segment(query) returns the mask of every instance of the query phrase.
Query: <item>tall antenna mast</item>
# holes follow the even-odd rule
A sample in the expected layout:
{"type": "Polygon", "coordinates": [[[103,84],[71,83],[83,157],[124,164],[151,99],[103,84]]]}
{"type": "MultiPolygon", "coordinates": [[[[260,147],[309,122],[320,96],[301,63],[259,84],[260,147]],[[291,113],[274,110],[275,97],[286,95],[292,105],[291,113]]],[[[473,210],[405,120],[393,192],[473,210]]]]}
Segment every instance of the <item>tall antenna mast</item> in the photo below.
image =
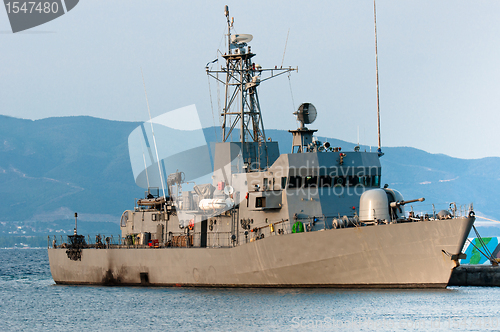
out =
{"type": "MultiPolygon", "coordinates": [[[[145,157],[144,148],[143,150],[143,160],[145,169],[146,177],[147,181],[148,189],[150,188],[150,184],[148,174],[146,161],[145,157]]],[[[142,146],[142,141],[141,143],[141,148],[142,146]]]]}
{"type": "Polygon", "coordinates": [[[375,44],[376,66],[376,79],[377,101],[377,117],[378,139],[378,152],[381,153],[381,142],[380,123],[380,113],[379,92],[379,84],[378,63],[378,58],[377,39],[377,35],[376,14],[376,7],[375,0],[374,1],[374,18],[375,40],[375,44]]]}
{"type": "MultiPolygon", "coordinates": [[[[142,77],[145,94],[147,105],[148,112],[150,121],[153,140],[156,156],[158,163],[158,169],[162,188],[163,196],[163,197],[166,201],[165,187],[162,174],[162,170],[159,157],[158,158],[158,153],[156,141],[154,132],[153,128],[153,124],[151,116],[150,110],[147,93],[142,69],[141,67],[141,75],[142,77]]],[[[147,172],[147,167],[146,170],[147,172]]],[[[149,178],[148,181],[149,183],[149,178]]]]}
{"type": "MultiPolygon", "coordinates": [[[[230,29],[232,26],[232,24],[229,17],[229,10],[228,5],[225,5],[224,12],[225,15],[227,20],[228,30],[227,36],[228,38],[228,48],[231,43],[230,36],[230,29]]],[[[231,50],[229,47],[229,54],[231,54],[231,50]]]]}
{"type": "Polygon", "coordinates": [[[223,111],[221,115],[223,117],[222,128],[222,142],[230,141],[231,134],[235,128],[240,128],[240,134],[239,140],[243,146],[246,142],[257,142],[266,146],[266,139],[257,88],[263,81],[297,69],[291,67],[287,68],[264,69],[251,61],[255,54],[251,52],[251,47],[246,44],[253,39],[253,36],[248,34],[230,34],[235,20],[229,16],[229,9],[226,4],[224,11],[228,27],[228,48],[227,52],[221,56],[225,59],[226,65],[219,70],[212,70],[206,67],[207,74],[225,86],[225,98],[223,111]],[[225,80],[219,78],[218,73],[225,75],[225,80]],[[263,74],[269,74],[267,78],[263,78],[263,74]]]}

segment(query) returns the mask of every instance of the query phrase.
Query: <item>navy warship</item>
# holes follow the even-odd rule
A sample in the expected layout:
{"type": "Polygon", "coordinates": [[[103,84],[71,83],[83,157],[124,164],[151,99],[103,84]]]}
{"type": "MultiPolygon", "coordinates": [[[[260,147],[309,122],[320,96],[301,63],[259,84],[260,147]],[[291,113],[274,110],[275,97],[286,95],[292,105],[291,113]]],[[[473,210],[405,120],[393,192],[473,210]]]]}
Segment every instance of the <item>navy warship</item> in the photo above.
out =
{"type": "MultiPolygon", "coordinates": [[[[233,33],[233,22],[226,7],[228,49],[220,53],[221,65],[212,69],[217,60],[207,63],[206,73],[224,87],[225,97],[221,115],[220,142],[197,146],[163,157],[159,149],[169,149],[169,142],[155,141],[155,135],[146,135],[144,125],[136,130],[146,148],[143,168],[132,162],[136,183],[147,188],[145,197],[137,200],[134,208],[124,212],[120,221],[121,237],[117,243],[98,236],[94,244],[76,232],[69,236],[66,243],[53,242],[48,250],[52,278],[58,284],[230,287],[376,287],[393,288],[446,287],[453,269],[464,255],[461,251],[475,219],[472,205],[459,211],[453,203],[449,209],[418,215],[412,211],[405,212],[406,204],[423,202],[424,198],[405,200],[399,191],[381,185],[381,148],[373,152],[362,151],[357,145],[353,151],[346,151],[315,138],[316,130],[308,128],[318,115],[312,103],[303,103],[294,114],[299,122],[298,128],[289,131],[292,138],[290,153],[280,154],[278,143],[266,137],[257,89],[267,79],[296,71],[290,67],[263,68],[253,60],[255,55],[248,44],[253,36],[233,33]],[[192,180],[208,174],[209,182],[200,184],[192,180]]],[[[190,130],[180,130],[180,134],[191,135],[190,130]]]]}

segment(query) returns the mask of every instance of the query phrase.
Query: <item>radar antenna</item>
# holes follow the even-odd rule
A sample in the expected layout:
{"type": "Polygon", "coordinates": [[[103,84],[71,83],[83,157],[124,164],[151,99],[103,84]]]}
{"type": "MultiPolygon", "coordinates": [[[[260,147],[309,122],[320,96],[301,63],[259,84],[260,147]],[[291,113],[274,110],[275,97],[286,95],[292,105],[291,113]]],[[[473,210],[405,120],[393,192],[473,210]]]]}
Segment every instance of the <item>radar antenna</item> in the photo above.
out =
{"type": "Polygon", "coordinates": [[[296,115],[297,119],[300,123],[300,127],[301,129],[305,128],[304,124],[310,124],[314,122],[317,116],[317,112],[316,109],[313,104],[309,103],[304,103],[299,106],[299,107],[297,111],[292,114],[296,115]]]}
{"type": "Polygon", "coordinates": [[[300,123],[300,127],[295,130],[288,130],[293,135],[292,148],[292,153],[300,153],[309,151],[309,144],[313,142],[313,134],[318,130],[311,130],[305,127],[305,124],[310,124],[314,122],[317,116],[317,111],[313,104],[309,103],[304,103],[299,106],[297,111],[293,113],[297,118],[300,123]]]}
{"type": "Polygon", "coordinates": [[[274,77],[297,70],[297,68],[283,68],[265,69],[251,61],[255,55],[248,44],[254,37],[249,34],[231,34],[233,27],[234,19],[229,17],[229,9],[226,4],[224,12],[227,19],[228,28],[227,32],[228,48],[226,53],[222,55],[225,61],[225,66],[217,70],[211,70],[207,64],[206,70],[207,74],[225,86],[225,101],[221,116],[223,117],[222,126],[222,142],[231,141],[231,135],[234,129],[239,127],[240,131],[239,136],[239,140],[243,146],[246,142],[257,142],[266,148],[266,139],[257,88],[263,82],[274,77]],[[219,74],[223,74],[226,78],[219,78],[219,74]]]}
{"type": "Polygon", "coordinates": [[[376,68],[376,81],[377,103],[377,119],[378,141],[378,150],[377,150],[380,156],[384,155],[383,154],[381,148],[381,143],[380,122],[380,112],[379,91],[379,82],[378,63],[378,59],[377,38],[377,34],[376,13],[376,5],[375,0],[374,1],[374,20],[375,42],[375,46],[376,68]]]}

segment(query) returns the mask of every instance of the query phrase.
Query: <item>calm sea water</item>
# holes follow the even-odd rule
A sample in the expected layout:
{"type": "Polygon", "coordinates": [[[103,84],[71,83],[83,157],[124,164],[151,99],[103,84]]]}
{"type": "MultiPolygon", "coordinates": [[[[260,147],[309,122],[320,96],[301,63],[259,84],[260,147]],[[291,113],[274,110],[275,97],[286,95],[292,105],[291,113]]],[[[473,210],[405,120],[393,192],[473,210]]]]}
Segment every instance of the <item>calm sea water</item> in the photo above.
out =
{"type": "Polygon", "coordinates": [[[128,331],[137,330],[164,331],[169,329],[195,331],[215,330],[226,331],[310,330],[337,331],[389,331],[466,330],[471,331],[500,330],[499,306],[500,288],[464,287],[454,287],[442,290],[347,290],[325,289],[221,289],[61,286],[55,285],[51,277],[46,250],[36,249],[4,250],[0,251],[0,331],[68,331],[72,330],[101,331],[113,330],[128,331]]]}

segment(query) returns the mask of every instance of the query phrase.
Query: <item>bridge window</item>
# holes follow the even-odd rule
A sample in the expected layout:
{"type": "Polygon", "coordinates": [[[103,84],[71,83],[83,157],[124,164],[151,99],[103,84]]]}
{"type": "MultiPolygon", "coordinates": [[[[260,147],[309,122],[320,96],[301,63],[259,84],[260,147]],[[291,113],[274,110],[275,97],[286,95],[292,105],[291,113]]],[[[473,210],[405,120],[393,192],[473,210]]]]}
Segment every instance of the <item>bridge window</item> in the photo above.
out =
{"type": "Polygon", "coordinates": [[[290,176],[289,180],[289,184],[288,187],[291,188],[300,188],[302,185],[302,177],[298,176],[290,176]]]}
{"type": "Polygon", "coordinates": [[[317,187],[317,176],[306,176],[305,179],[305,184],[304,182],[305,187],[317,187]]]}
{"type": "Polygon", "coordinates": [[[348,176],[348,185],[351,186],[357,186],[355,185],[359,184],[359,180],[358,176],[348,176]]]}
{"type": "Polygon", "coordinates": [[[345,186],[346,182],[346,179],[344,177],[340,176],[335,176],[333,180],[333,185],[336,186],[345,186]]]}
{"type": "Polygon", "coordinates": [[[286,187],[287,177],[282,177],[281,180],[281,189],[285,189],[286,187]]]}
{"type": "Polygon", "coordinates": [[[319,177],[319,187],[331,187],[332,179],[332,177],[328,175],[323,175],[319,177]]]}

